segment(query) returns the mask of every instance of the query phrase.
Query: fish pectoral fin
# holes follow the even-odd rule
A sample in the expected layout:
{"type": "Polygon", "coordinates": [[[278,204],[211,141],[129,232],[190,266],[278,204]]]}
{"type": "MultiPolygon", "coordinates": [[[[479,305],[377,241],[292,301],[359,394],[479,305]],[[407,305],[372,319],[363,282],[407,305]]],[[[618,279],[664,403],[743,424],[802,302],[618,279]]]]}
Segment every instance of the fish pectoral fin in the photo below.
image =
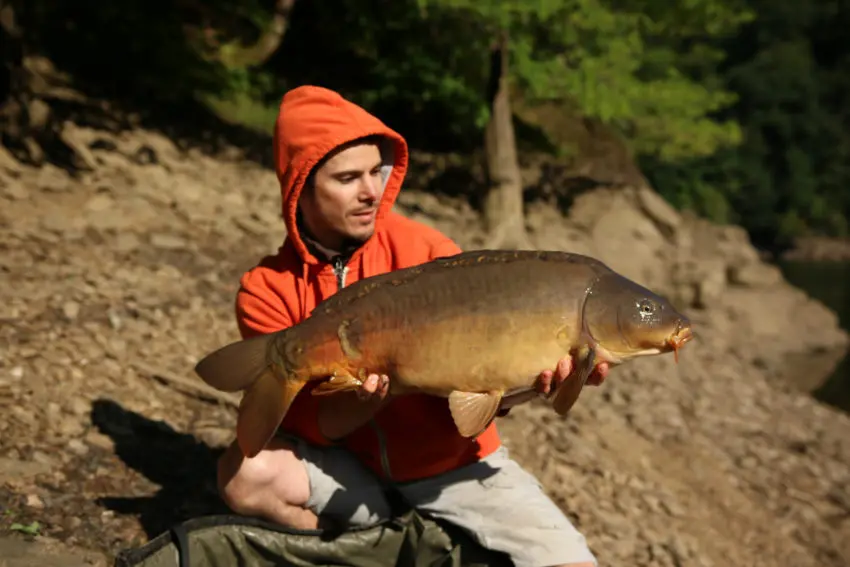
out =
{"type": "Polygon", "coordinates": [[[363,385],[363,381],[359,378],[348,372],[343,372],[337,371],[329,378],[323,381],[311,390],[311,394],[317,396],[328,395],[343,392],[357,390],[363,385]]]}
{"type": "Polygon", "coordinates": [[[274,338],[275,334],[263,334],[226,345],[207,355],[197,363],[194,369],[197,375],[207,384],[219,390],[231,392],[247,389],[268,366],[267,353],[270,341],[274,338]]]}
{"type": "Polygon", "coordinates": [[[270,368],[259,376],[243,397],[240,404],[237,421],[237,440],[243,454],[249,458],[256,456],[266,445],[273,436],[295,398],[307,382],[300,380],[280,380],[270,368]]]}
{"type": "Polygon", "coordinates": [[[453,391],[448,398],[449,406],[452,417],[460,434],[465,437],[473,437],[481,433],[495,417],[503,396],[502,392],[487,392],[479,393],[471,392],[453,391]]]}
{"type": "Polygon", "coordinates": [[[586,346],[580,349],[578,353],[578,366],[571,376],[559,386],[556,392],[553,404],[555,411],[560,415],[564,415],[570,410],[577,400],[588,378],[594,369],[596,360],[596,351],[591,347],[586,346]]]}

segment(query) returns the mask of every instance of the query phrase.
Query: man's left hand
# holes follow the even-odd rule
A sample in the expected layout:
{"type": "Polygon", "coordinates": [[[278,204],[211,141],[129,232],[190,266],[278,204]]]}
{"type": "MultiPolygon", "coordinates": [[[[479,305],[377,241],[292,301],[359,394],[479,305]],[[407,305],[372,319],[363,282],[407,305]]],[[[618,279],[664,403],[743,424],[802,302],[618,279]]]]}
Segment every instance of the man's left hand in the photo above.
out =
{"type": "MultiPolygon", "coordinates": [[[[509,409],[516,405],[526,402],[535,397],[542,396],[547,398],[551,397],[559,386],[568,379],[574,370],[574,362],[571,356],[566,356],[557,363],[555,370],[546,370],[540,373],[533,390],[517,394],[504,398],[500,406],[499,416],[507,415],[509,409]]],[[[586,385],[597,386],[604,381],[609,371],[609,364],[604,362],[595,366],[587,380],[586,385]]]]}
{"type": "MultiPolygon", "coordinates": [[[[554,371],[548,370],[541,372],[536,384],[536,388],[537,392],[549,398],[555,391],[570,375],[573,371],[574,367],[572,357],[568,356],[561,359],[558,363],[554,371]]],[[[602,362],[595,366],[588,378],[586,384],[593,386],[599,386],[605,379],[609,371],[609,366],[607,362],[602,362]]]]}

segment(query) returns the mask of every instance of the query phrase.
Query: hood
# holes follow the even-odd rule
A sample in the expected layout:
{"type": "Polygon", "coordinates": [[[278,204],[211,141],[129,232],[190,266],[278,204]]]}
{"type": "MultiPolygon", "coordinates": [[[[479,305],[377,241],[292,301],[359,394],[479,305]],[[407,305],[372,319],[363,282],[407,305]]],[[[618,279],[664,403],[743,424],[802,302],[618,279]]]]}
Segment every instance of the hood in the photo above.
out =
{"type": "Polygon", "coordinates": [[[273,148],[276,173],[280,186],[282,202],[282,214],[289,238],[305,263],[314,264],[320,262],[309,250],[302,237],[296,220],[297,204],[307,177],[316,164],[329,152],[341,144],[370,135],[382,135],[386,141],[381,151],[384,163],[382,170],[384,190],[376,217],[376,232],[384,218],[391,210],[399,192],[408,167],[408,147],[403,137],[361,107],[350,102],[335,92],[321,87],[308,85],[296,88],[286,93],[282,99],[274,129],[273,148]]]}

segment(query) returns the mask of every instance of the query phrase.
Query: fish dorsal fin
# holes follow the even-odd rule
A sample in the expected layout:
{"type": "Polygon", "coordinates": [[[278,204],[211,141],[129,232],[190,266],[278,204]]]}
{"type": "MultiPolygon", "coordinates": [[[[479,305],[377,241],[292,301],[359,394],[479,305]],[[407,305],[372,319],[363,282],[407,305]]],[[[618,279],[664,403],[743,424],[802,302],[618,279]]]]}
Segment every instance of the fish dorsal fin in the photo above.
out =
{"type": "Polygon", "coordinates": [[[499,392],[487,392],[479,393],[471,392],[453,391],[448,398],[449,406],[453,419],[460,434],[465,437],[473,437],[481,433],[490,423],[494,418],[498,410],[503,394],[499,392]]]}
{"type": "Polygon", "coordinates": [[[556,392],[553,404],[555,411],[560,415],[564,415],[570,410],[577,400],[588,378],[594,369],[596,360],[596,353],[593,347],[585,346],[580,349],[578,353],[578,366],[571,376],[559,386],[556,392]]]}
{"type": "Polygon", "coordinates": [[[265,334],[232,343],[220,348],[206,356],[197,363],[194,370],[203,381],[217,389],[230,392],[243,390],[249,387],[262,373],[269,365],[267,354],[269,344],[276,334],[265,334]]]}

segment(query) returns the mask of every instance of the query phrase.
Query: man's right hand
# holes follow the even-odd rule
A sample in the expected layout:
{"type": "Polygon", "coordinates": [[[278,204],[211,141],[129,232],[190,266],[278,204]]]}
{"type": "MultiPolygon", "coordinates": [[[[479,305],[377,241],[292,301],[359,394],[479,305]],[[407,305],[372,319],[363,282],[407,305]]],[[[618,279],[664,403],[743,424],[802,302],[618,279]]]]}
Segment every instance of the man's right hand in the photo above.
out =
{"type": "Polygon", "coordinates": [[[360,389],[356,391],[359,399],[363,401],[379,400],[383,400],[386,396],[389,390],[389,379],[387,375],[370,374],[362,385],[360,389]]]}
{"type": "Polygon", "coordinates": [[[323,435],[329,439],[339,439],[348,435],[369,421],[382,406],[388,401],[389,379],[386,375],[373,374],[368,376],[360,388],[353,393],[349,391],[324,397],[319,401],[319,427],[323,435]]]}

